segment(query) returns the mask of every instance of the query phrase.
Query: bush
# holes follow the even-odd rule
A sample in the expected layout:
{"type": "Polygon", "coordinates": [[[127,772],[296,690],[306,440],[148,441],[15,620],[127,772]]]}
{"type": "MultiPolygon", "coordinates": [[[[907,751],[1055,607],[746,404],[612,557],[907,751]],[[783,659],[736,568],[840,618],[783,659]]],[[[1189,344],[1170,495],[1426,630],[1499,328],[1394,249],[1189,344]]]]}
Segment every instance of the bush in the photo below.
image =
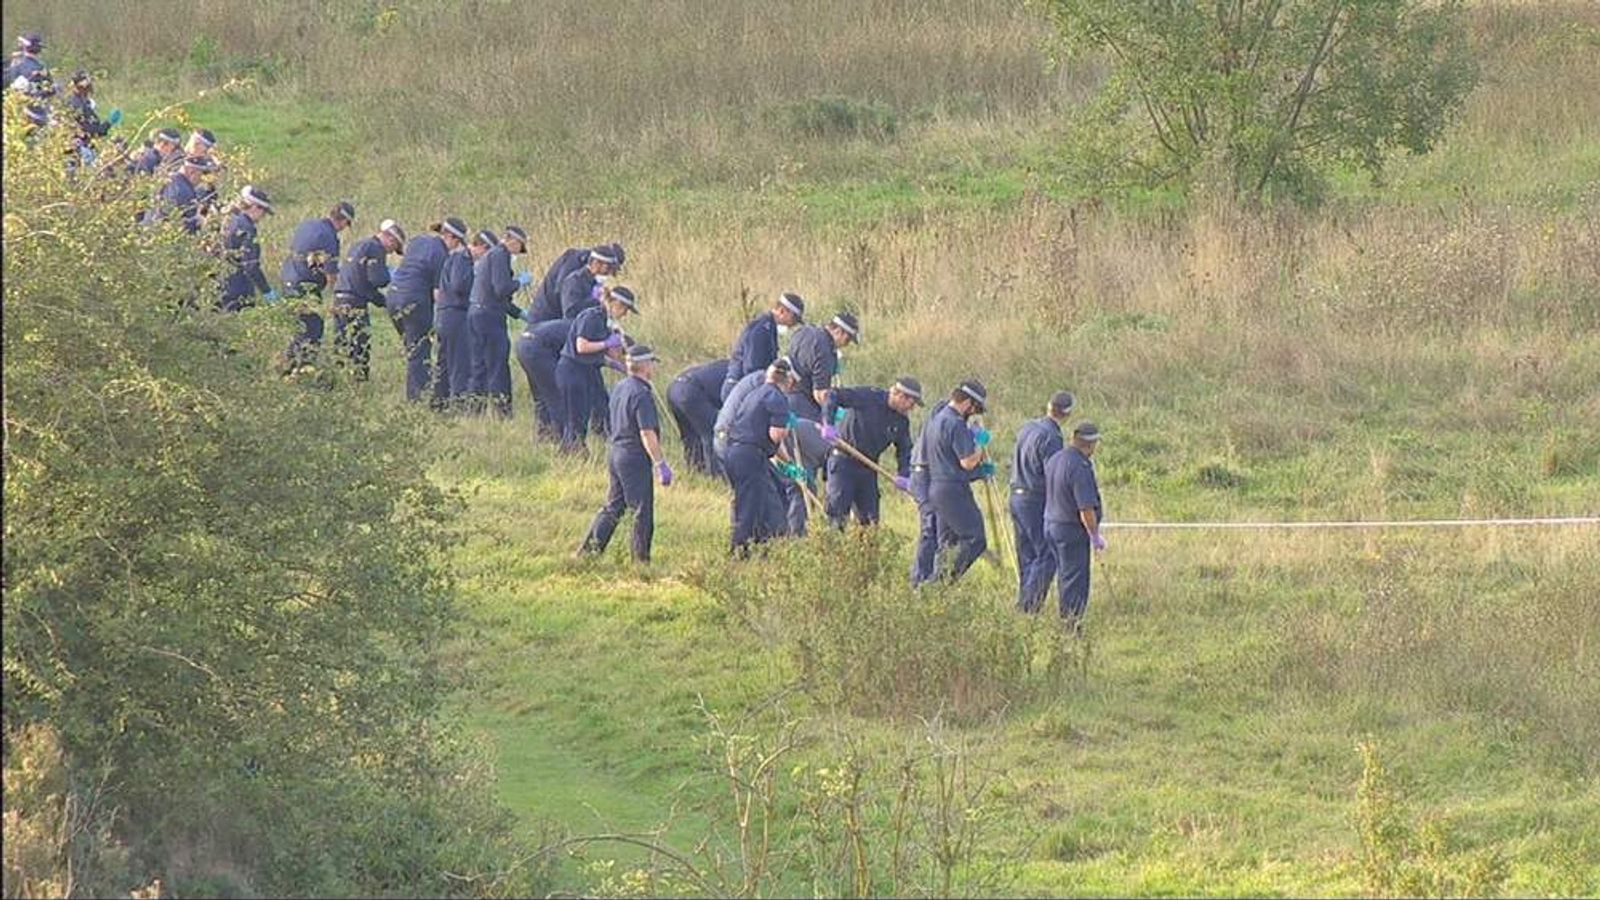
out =
{"type": "Polygon", "coordinates": [[[869,101],[859,101],[839,96],[814,97],[785,105],[779,109],[779,120],[788,132],[811,138],[857,138],[884,139],[895,137],[900,125],[899,116],[887,105],[869,101]]]}
{"type": "Polygon", "coordinates": [[[5,152],[4,726],[8,737],[45,724],[58,735],[67,776],[109,772],[117,829],[142,872],[165,873],[175,890],[188,883],[270,894],[476,891],[444,874],[504,838],[506,824],[488,803],[481,776],[466,777],[461,752],[441,739],[440,704],[448,687],[438,653],[456,618],[439,552],[450,544],[452,501],[426,480],[427,425],[415,414],[359,402],[335,378],[285,384],[265,363],[286,339],[291,319],[278,309],[226,317],[208,311],[215,286],[207,256],[175,228],[131,225],[149,185],[113,174],[68,176],[65,133],[27,135],[8,118],[5,152]]]}
{"type": "Polygon", "coordinates": [[[692,579],[770,645],[782,646],[796,663],[802,684],[816,700],[860,713],[908,716],[941,711],[956,719],[980,718],[1026,698],[1033,689],[1056,684],[1082,670],[1086,650],[1051,614],[1030,617],[1016,612],[1008,593],[1002,600],[972,576],[954,585],[931,586],[919,592],[908,586],[906,558],[896,550],[904,543],[878,529],[856,529],[846,532],[824,529],[803,541],[777,541],[759,564],[713,566],[691,574],[692,579]]]}

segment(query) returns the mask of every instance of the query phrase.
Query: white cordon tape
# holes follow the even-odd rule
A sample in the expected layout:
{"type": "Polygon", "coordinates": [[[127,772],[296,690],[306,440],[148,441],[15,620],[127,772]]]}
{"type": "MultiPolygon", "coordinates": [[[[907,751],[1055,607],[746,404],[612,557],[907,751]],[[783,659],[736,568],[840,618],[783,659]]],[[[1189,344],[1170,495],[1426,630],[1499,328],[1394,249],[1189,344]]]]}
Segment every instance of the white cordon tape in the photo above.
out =
{"type": "Polygon", "coordinates": [[[1242,522],[1190,522],[1176,523],[1154,522],[1103,522],[1100,527],[1109,529],[1170,530],[1194,530],[1347,529],[1551,526],[1600,525],[1600,516],[1581,516],[1577,517],[1458,519],[1353,521],[1242,522]]]}

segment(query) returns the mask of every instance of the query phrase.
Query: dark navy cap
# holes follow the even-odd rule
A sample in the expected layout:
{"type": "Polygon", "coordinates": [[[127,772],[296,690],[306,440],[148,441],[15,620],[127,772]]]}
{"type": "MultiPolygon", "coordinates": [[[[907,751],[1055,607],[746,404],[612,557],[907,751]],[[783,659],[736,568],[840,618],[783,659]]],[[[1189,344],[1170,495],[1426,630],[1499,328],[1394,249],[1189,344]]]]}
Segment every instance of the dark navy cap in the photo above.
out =
{"type": "Polygon", "coordinates": [[[525,249],[527,242],[527,236],[525,231],[519,226],[512,225],[505,228],[503,232],[503,238],[514,238],[523,244],[525,249]]]}
{"type": "Polygon", "coordinates": [[[963,381],[956,390],[974,401],[978,406],[980,411],[987,411],[987,396],[986,389],[982,382],[975,379],[963,381]]]}
{"type": "Polygon", "coordinates": [[[1065,415],[1070,413],[1075,407],[1075,398],[1072,393],[1065,391],[1060,391],[1051,396],[1049,403],[1050,409],[1060,414],[1065,415]]]}
{"type": "Polygon", "coordinates": [[[491,247],[499,245],[499,237],[488,229],[478,230],[475,236],[476,240],[491,247]]]}
{"type": "Polygon", "coordinates": [[[769,375],[776,373],[785,378],[793,376],[793,363],[791,358],[787,356],[781,356],[774,360],[769,366],[767,370],[769,375]]]}
{"type": "Polygon", "coordinates": [[[621,265],[619,247],[611,244],[601,244],[590,249],[590,259],[617,266],[621,265]]]}
{"type": "Polygon", "coordinates": [[[73,85],[86,84],[92,84],[93,79],[89,72],[81,68],[73,72],[70,80],[73,85]]]}
{"type": "Polygon", "coordinates": [[[335,204],[331,211],[331,215],[342,218],[349,222],[354,223],[356,214],[353,204],[348,201],[342,200],[335,204]]]}
{"type": "Polygon", "coordinates": [[[468,240],[468,229],[464,221],[456,217],[445,217],[440,224],[441,230],[454,236],[458,239],[464,241],[468,240]]]}
{"type": "Polygon", "coordinates": [[[169,127],[164,127],[156,130],[153,134],[153,138],[173,143],[179,143],[182,138],[181,134],[177,129],[169,127]]]}
{"type": "Polygon", "coordinates": [[[212,172],[216,170],[216,165],[209,157],[201,155],[189,155],[184,160],[184,165],[197,168],[202,172],[212,172]]]}
{"type": "Polygon", "coordinates": [[[616,260],[615,264],[619,270],[626,263],[626,252],[621,242],[614,241],[608,245],[611,249],[616,260]]]}
{"type": "Polygon", "coordinates": [[[922,387],[919,380],[909,376],[902,376],[892,385],[893,389],[912,398],[918,406],[924,405],[922,387]]]}
{"type": "Polygon", "coordinates": [[[650,346],[640,343],[635,343],[626,350],[625,359],[627,363],[635,363],[657,361],[658,357],[650,346]]]}
{"type": "Polygon", "coordinates": [[[1085,421],[1079,423],[1074,429],[1073,434],[1074,438],[1087,442],[1095,442],[1101,440],[1101,434],[1097,426],[1093,422],[1085,421]]]}
{"type": "Polygon", "coordinates": [[[31,53],[36,53],[44,49],[45,43],[41,34],[37,32],[26,32],[18,38],[18,45],[25,51],[31,53]]]}
{"type": "Polygon", "coordinates": [[[782,292],[778,298],[778,303],[793,313],[797,321],[804,321],[804,312],[805,304],[803,299],[799,294],[791,292],[782,292]]]}
{"type": "Polygon", "coordinates": [[[631,288],[621,285],[609,289],[608,293],[611,298],[617,300],[622,303],[635,313],[639,312],[635,295],[631,288]]]}
{"type": "Polygon", "coordinates": [[[391,219],[385,219],[380,224],[379,233],[385,233],[392,237],[403,247],[406,240],[406,236],[402,227],[395,221],[391,219]]]}
{"type": "Polygon", "coordinates": [[[214,147],[217,141],[213,132],[208,129],[200,128],[193,131],[191,135],[192,139],[208,148],[214,147]]]}
{"type": "Polygon", "coordinates": [[[275,211],[266,192],[252,185],[245,185],[240,192],[240,200],[247,204],[258,206],[269,214],[274,214],[275,211]]]}
{"type": "Polygon", "coordinates": [[[859,320],[855,314],[847,311],[834,316],[831,323],[846,332],[851,340],[860,343],[860,327],[859,320]]]}

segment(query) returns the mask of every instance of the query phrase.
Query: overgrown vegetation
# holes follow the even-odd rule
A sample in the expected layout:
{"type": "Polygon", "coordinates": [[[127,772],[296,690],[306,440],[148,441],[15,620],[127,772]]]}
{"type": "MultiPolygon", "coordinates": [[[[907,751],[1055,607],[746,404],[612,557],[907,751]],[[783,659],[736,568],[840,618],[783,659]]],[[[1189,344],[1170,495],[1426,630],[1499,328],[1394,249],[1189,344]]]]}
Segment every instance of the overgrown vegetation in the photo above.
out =
{"type": "Polygon", "coordinates": [[[269,374],[266,360],[287,334],[282,314],[224,318],[209,312],[209,260],[172,228],[131,225],[144,197],[142,184],[67,176],[64,133],[30,147],[8,101],[5,156],[5,363],[4,717],[8,819],[6,893],[107,894],[139,888],[155,873],[180,893],[340,894],[455,893],[451,872],[470,874],[493,856],[506,827],[463,743],[446,729],[440,706],[451,686],[438,655],[457,620],[441,555],[451,544],[454,500],[425,477],[425,426],[405,413],[356,405],[321,384],[285,384],[269,374]]]}

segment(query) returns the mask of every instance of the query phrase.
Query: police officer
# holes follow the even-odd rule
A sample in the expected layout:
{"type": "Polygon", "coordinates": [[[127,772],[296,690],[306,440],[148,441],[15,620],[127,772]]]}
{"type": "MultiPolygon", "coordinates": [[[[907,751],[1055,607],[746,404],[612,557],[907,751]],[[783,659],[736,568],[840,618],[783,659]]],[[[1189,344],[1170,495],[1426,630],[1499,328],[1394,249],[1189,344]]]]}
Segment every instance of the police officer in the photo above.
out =
{"type": "MultiPolygon", "coordinates": [[[[737,382],[723,400],[716,416],[713,429],[713,451],[720,468],[726,473],[727,436],[731,427],[734,412],[743,397],[767,383],[769,369],[748,373],[737,382]]],[[[775,363],[781,362],[781,368],[785,375],[784,379],[776,385],[785,395],[792,384],[792,365],[788,357],[780,357],[775,363]]]]}
{"type": "Polygon", "coordinates": [[[177,216],[185,232],[192,234],[198,233],[202,223],[202,217],[198,202],[198,186],[204,173],[212,170],[213,164],[208,158],[201,156],[189,156],[184,159],[180,167],[174,171],[158,196],[156,207],[146,217],[146,222],[156,222],[173,215],[177,216]]]}
{"type": "Polygon", "coordinates": [[[1023,611],[1032,613],[1038,610],[1055,572],[1054,554],[1044,533],[1045,481],[1045,463],[1064,448],[1060,424],[1072,413],[1075,403],[1073,394],[1063,391],[1054,394],[1048,402],[1044,416],[1026,422],[1018,429],[1011,467],[1009,508],[1017,545],[1016,549],[1019,584],[1018,605],[1023,611]]]}
{"type": "Polygon", "coordinates": [[[597,250],[602,257],[614,259],[615,263],[604,274],[615,274],[620,272],[625,260],[625,253],[620,243],[614,242],[587,248],[568,248],[550,265],[534,293],[534,298],[530,303],[530,321],[534,324],[570,317],[563,315],[561,292],[564,280],[574,272],[589,268],[591,259],[597,250]]]}
{"type": "Polygon", "coordinates": [[[437,341],[436,363],[432,375],[432,406],[442,411],[450,408],[456,396],[465,396],[469,385],[471,360],[467,326],[467,318],[473,274],[473,255],[468,245],[469,233],[466,223],[457,217],[447,217],[437,224],[437,231],[448,252],[441,264],[434,296],[434,328],[437,341]]]}
{"type": "Polygon", "coordinates": [[[724,399],[741,378],[752,372],[764,371],[779,354],[780,336],[803,322],[805,300],[794,292],[783,292],[778,297],[771,310],[755,317],[744,328],[731,348],[727,376],[721,390],[724,399]]]}
{"type": "Polygon", "coordinates": [[[625,510],[632,509],[635,515],[631,545],[634,561],[642,563],[650,562],[654,527],[652,470],[663,487],[671,486],[674,474],[661,449],[659,415],[651,385],[655,373],[657,359],[650,347],[637,343],[627,349],[625,357],[627,376],[617,383],[610,400],[608,469],[610,488],[606,503],[596,516],[580,550],[582,555],[596,555],[604,552],[625,510]]]}
{"type": "Polygon", "coordinates": [[[38,73],[47,73],[47,68],[41,57],[45,44],[44,40],[38,32],[28,32],[19,37],[17,49],[9,59],[4,75],[4,82],[13,90],[27,91],[30,83],[38,73]]]}
{"type": "MultiPolygon", "coordinates": [[[[804,482],[814,485],[830,448],[820,435],[821,408],[839,368],[838,349],[860,338],[860,322],[852,312],[841,312],[823,326],[811,325],[799,328],[792,336],[788,355],[793,363],[797,383],[787,396],[798,421],[791,424],[791,446],[798,449],[798,458],[793,460],[801,468],[804,482]]],[[[807,515],[806,499],[799,483],[785,482],[789,533],[797,537],[805,534],[807,515]]]]}
{"type": "Polygon", "coordinates": [[[1092,459],[1100,439],[1100,432],[1092,422],[1082,422],[1074,428],[1069,446],[1045,463],[1046,488],[1045,531],[1054,551],[1059,581],[1059,608],[1062,617],[1076,624],[1081,622],[1089,599],[1091,549],[1104,552],[1107,544],[1100,532],[1103,508],[1092,459]]]}
{"type": "MultiPolygon", "coordinates": [[[[768,367],[760,384],[748,390],[732,392],[723,408],[728,411],[724,434],[725,448],[723,459],[724,471],[733,489],[730,548],[735,555],[747,555],[750,546],[775,536],[782,520],[778,478],[770,461],[776,456],[781,463],[789,460],[783,448],[788,438],[790,413],[785,393],[793,385],[794,375],[788,359],[778,359],[768,367]]],[[[763,373],[751,373],[746,379],[751,379],[763,373]]]]}
{"type": "Polygon", "coordinates": [[[564,417],[561,442],[563,452],[576,453],[584,451],[592,406],[604,395],[605,389],[599,372],[610,354],[615,354],[623,347],[624,337],[620,330],[613,330],[610,322],[637,311],[637,301],[632,290],[624,286],[608,287],[604,288],[600,305],[586,308],[573,320],[556,368],[557,385],[561,393],[564,417]]]}
{"type": "Polygon", "coordinates": [[[922,387],[916,379],[907,376],[898,379],[889,390],[866,387],[832,389],[823,407],[822,439],[835,447],[828,456],[825,511],[829,521],[834,527],[843,528],[852,510],[859,525],[872,525],[879,521],[880,498],[877,473],[847,451],[837,446],[841,439],[874,463],[891,444],[897,449],[895,488],[909,492],[910,486],[912,440],[907,412],[922,403],[922,387]]]}
{"type": "Polygon", "coordinates": [[[558,294],[561,317],[574,320],[580,311],[597,304],[599,295],[595,289],[603,283],[603,279],[615,274],[620,267],[622,254],[619,245],[603,245],[590,249],[587,264],[561,279],[558,294]]]}
{"type": "Polygon", "coordinates": [[[332,314],[336,330],[335,351],[337,357],[351,365],[356,378],[363,381],[368,378],[370,357],[370,322],[369,305],[384,306],[383,289],[391,283],[391,273],[387,258],[389,253],[401,253],[406,239],[403,229],[393,220],[385,219],[375,234],[355,242],[336,276],[332,314]]]}
{"type": "Polygon", "coordinates": [[[515,291],[530,280],[526,275],[520,280],[512,272],[512,256],[526,253],[526,233],[518,226],[508,226],[495,245],[475,264],[474,279],[468,315],[468,330],[472,345],[471,373],[469,391],[479,402],[487,401],[487,408],[503,418],[512,416],[509,360],[511,349],[506,321],[508,317],[523,320],[527,315],[511,301],[515,291]]]}
{"type": "Polygon", "coordinates": [[[406,352],[406,397],[409,402],[420,402],[426,393],[432,399],[431,387],[435,377],[432,368],[432,337],[436,315],[436,300],[443,269],[452,249],[461,246],[465,231],[464,225],[454,231],[446,231],[442,221],[434,223],[405,245],[400,265],[394,269],[384,305],[406,352]]]}
{"type": "Polygon", "coordinates": [[[918,534],[915,544],[909,580],[914,588],[931,581],[938,574],[935,567],[938,545],[938,518],[929,494],[929,481],[927,454],[934,422],[948,405],[948,401],[941,399],[932,408],[920,428],[911,453],[910,493],[918,508],[918,534]]]}
{"type": "Polygon", "coordinates": [[[238,203],[225,224],[222,236],[222,244],[225,258],[233,267],[224,280],[219,306],[222,311],[233,312],[254,304],[253,297],[259,293],[267,303],[277,300],[280,294],[270,286],[261,266],[261,250],[257,230],[258,224],[265,216],[275,214],[270,199],[263,190],[247,184],[240,191],[238,203]]]}
{"type": "Polygon", "coordinates": [[[972,492],[971,482],[994,474],[994,464],[986,459],[989,432],[968,422],[972,416],[982,414],[987,408],[986,390],[979,380],[963,381],[952,393],[948,405],[935,416],[927,435],[928,495],[937,517],[938,549],[935,566],[938,576],[957,580],[987,548],[984,520],[972,492]]]}
{"type": "Polygon", "coordinates": [[[720,359],[691,367],[680,374],[667,389],[667,402],[682,438],[686,462],[690,468],[705,474],[717,475],[720,470],[713,444],[716,419],[722,405],[722,389],[730,360],[720,359]]]}
{"type": "MultiPolygon", "coordinates": [[[[184,153],[189,156],[202,156],[210,160],[213,166],[207,172],[214,173],[222,170],[222,162],[215,151],[217,140],[215,134],[208,129],[196,128],[190,135],[184,145],[184,153]]],[[[210,214],[215,201],[215,185],[207,180],[197,185],[197,205],[203,214],[210,214]]]]}
{"type": "Polygon", "coordinates": [[[532,399],[535,437],[555,441],[560,441],[565,417],[561,391],[557,381],[556,370],[562,350],[568,339],[572,322],[559,318],[528,324],[519,336],[515,346],[516,355],[528,381],[530,395],[532,399]]]}
{"type": "Polygon", "coordinates": [[[155,175],[179,164],[181,157],[180,143],[181,135],[175,128],[163,127],[152,132],[151,141],[130,167],[130,171],[136,174],[155,175]]]}
{"type": "Polygon", "coordinates": [[[72,90],[66,101],[78,124],[81,139],[86,143],[107,135],[112,127],[121,122],[122,114],[120,109],[111,110],[106,120],[102,120],[98,113],[97,104],[91,95],[94,87],[92,76],[85,70],[79,69],[74,72],[70,82],[72,90]]]}
{"type": "Polygon", "coordinates": [[[324,322],[320,309],[323,292],[338,275],[340,252],[339,233],[352,225],[355,217],[354,206],[347,201],[339,201],[330,210],[327,216],[303,221],[292,234],[289,252],[281,268],[280,279],[283,283],[285,296],[296,298],[301,330],[291,341],[284,355],[282,369],[285,375],[312,363],[323,338],[324,322]]]}

